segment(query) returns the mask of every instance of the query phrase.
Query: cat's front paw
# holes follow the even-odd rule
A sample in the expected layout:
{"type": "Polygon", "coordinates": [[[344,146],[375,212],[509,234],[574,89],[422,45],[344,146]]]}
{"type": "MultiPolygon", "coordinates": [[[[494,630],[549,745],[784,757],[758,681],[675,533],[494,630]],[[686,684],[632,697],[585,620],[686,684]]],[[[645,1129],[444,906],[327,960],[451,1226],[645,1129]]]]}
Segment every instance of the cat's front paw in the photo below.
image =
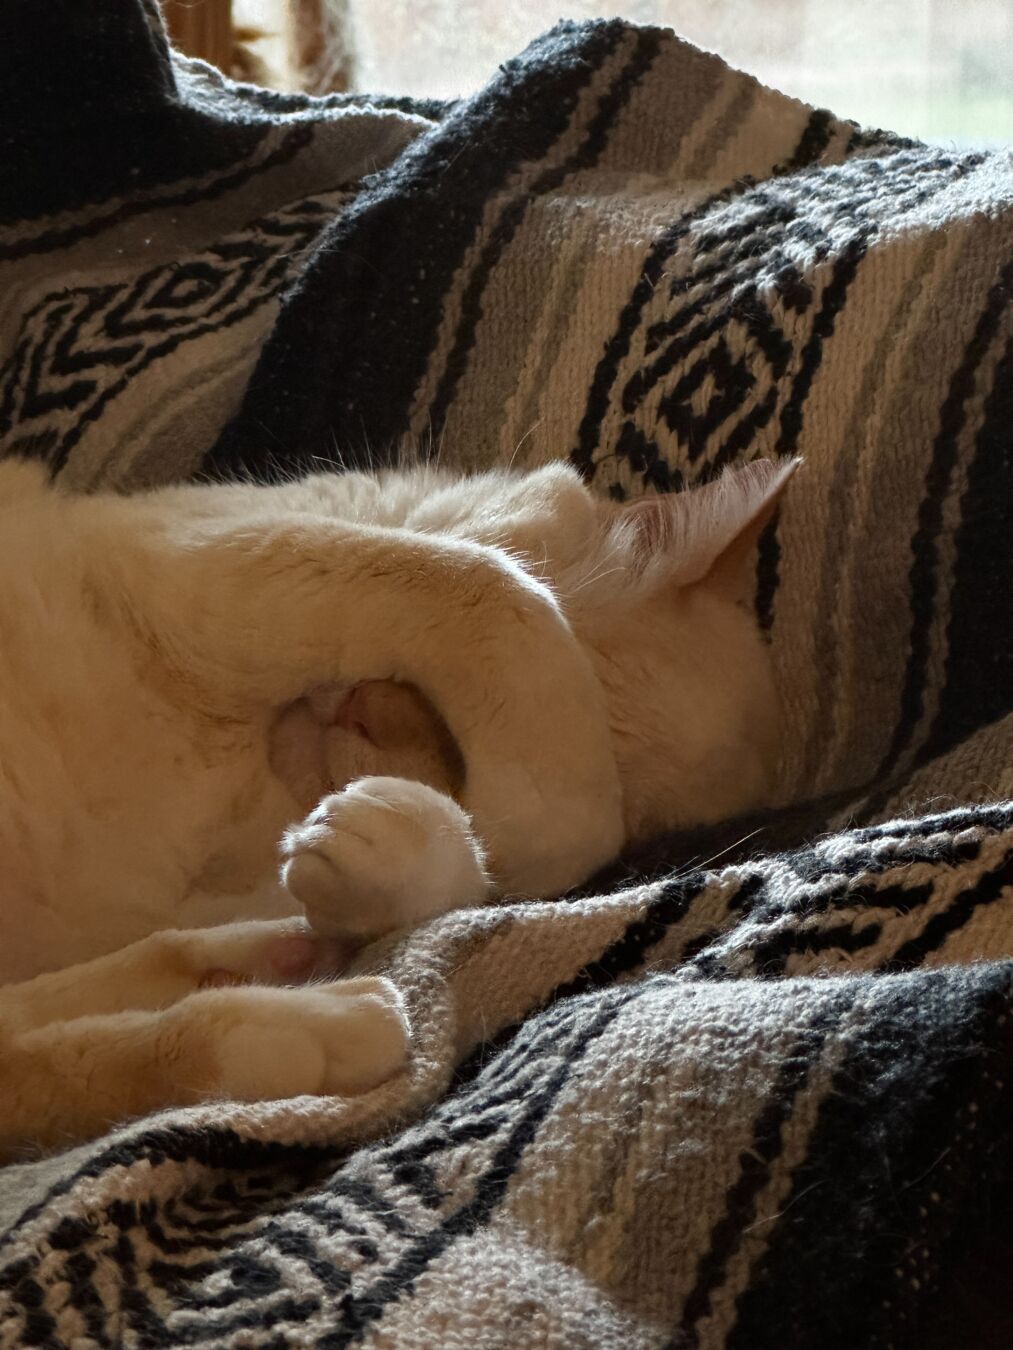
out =
{"type": "Polygon", "coordinates": [[[450,797],[418,782],[396,778],[364,778],[325,798],[303,822],[287,831],[282,841],[283,881],[302,906],[313,928],[324,934],[361,939],[375,937],[453,909],[484,902],[490,889],[481,848],[474,836],[468,816],[450,797]]]}

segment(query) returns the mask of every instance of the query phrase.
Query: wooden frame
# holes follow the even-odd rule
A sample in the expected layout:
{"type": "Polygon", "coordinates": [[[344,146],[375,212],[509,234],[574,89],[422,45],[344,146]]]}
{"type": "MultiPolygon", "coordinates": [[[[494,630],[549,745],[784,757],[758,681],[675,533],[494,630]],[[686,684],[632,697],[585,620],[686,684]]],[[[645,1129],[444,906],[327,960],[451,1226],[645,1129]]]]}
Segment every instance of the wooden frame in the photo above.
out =
{"type": "Polygon", "coordinates": [[[163,0],[163,12],[173,44],[186,54],[205,60],[224,71],[229,71],[232,59],[233,33],[231,0],[163,0]]]}
{"type": "MultiPolygon", "coordinates": [[[[283,18],[282,55],[277,58],[280,68],[273,71],[273,78],[314,94],[347,90],[351,82],[352,57],[347,44],[348,24],[348,0],[284,0],[278,11],[283,18]]],[[[247,44],[258,32],[237,31],[232,14],[232,0],[162,0],[163,13],[173,45],[189,56],[197,57],[236,77],[263,83],[274,83],[270,69],[260,65],[247,44]]]]}

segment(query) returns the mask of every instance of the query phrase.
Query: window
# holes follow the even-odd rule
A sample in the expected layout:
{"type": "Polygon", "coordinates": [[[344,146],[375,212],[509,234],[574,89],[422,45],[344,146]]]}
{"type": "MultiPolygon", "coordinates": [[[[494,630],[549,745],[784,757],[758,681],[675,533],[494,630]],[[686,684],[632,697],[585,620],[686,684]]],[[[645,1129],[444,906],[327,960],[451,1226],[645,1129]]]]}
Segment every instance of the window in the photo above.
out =
{"type": "MultiPolygon", "coordinates": [[[[620,5],[602,0],[567,0],[567,5],[549,8],[538,0],[328,0],[332,12],[342,12],[354,61],[354,85],[360,89],[444,97],[467,93],[480,86],[502,62],[551,24],[549,16],[561,11],[574,18],[620,15],[635,21],[672,27],[681,35],[786,92],[860,122],[925,139],[959,145],[1013,144],[1013,3],[1009,0],[804,0],[625,0],[620,5]]],[[[279,30],[283,0],[235,0],[237,12],[255,18],[264,28],[279,30]]]]}

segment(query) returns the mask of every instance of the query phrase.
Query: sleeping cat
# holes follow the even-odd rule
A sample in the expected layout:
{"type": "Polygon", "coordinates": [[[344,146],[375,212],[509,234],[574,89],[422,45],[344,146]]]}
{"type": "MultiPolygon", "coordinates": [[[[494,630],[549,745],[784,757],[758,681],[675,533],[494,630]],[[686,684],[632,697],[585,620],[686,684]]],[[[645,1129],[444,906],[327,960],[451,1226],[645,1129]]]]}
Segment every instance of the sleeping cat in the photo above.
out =
{"type": "Polygon", "coordinates": [[[362,1093],[402,1069],[410,1035],[396,990],[382,977],[319,983],[340,968],[352,945],[496,895],[552,896],[585,879],[627,843],[676,826],[715,821],[769,800],[779,740],[778,706],[767,655],[751,614],[753,548],[794,467],[759,461],[699,490],[625,505],[596,499],[566,466],[456,478],[433,470],[316,476],[280,486],[182,486],[131,497],[62,495],[32,464],[0,463],[0,990],[0,1151],[85,1138],[134,1113],[216,1097],[251,1100],[315,1093],[362,1093]]]}

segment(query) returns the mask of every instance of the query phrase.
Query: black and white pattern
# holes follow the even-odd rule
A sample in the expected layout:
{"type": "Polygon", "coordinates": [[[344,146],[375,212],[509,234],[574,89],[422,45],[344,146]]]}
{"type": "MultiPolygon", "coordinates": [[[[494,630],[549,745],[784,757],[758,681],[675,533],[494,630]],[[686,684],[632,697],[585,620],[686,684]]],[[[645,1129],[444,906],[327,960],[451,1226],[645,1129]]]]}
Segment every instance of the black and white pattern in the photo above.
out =
{"type": "Polygon", "coordinates": [[[217,340],[278,296],[321,229],[341,206],[348,194],[332,193],[298,202],[219,240],[182,260],[163,263],[128,279],[68,287],[48,294],[22,316],[11,358],[6,362],[0,384],[0,419],[16,430],[6,447],[8,454],[32,453],[45,457],[59,472],[88,426],[149,367],[170,357],[183,345],[210,334],[217,340]]]}
{"type": "Polygon", "coordinates": [[[117,0],[98,9],[59,0],[0,18],[5,185],[0,191],[0,435],[5,452],[39,454],[74,487],[150,483],[436,453],[460,468],[569,456],[594,486],[617,496],[682,489],[744,458],[801,454],[807,462],[758,559],[756,608],[770,640],[788,715],[779,809],[655,843],[564,900],[459,912],[365,956],[401,985],[412,1009],[414,1058],[407,1076],[361,1099],[197,1108],[142,1121],[86,1148],[0,1173],[0,1344],[7,1346],[617,1346],[745,1350],[1009,1344],[1011,1330],[954,1310],[955,1287],[1008,1247],[1013,978],[1013,550],[1009,508],[1013,438],[1013,163],[1010,155],[927,148],[808,109],[663,32],[617,23],[562,24],[458,104],[282,95],[240,86],[168,51],[153,3],[117,0]]]}

